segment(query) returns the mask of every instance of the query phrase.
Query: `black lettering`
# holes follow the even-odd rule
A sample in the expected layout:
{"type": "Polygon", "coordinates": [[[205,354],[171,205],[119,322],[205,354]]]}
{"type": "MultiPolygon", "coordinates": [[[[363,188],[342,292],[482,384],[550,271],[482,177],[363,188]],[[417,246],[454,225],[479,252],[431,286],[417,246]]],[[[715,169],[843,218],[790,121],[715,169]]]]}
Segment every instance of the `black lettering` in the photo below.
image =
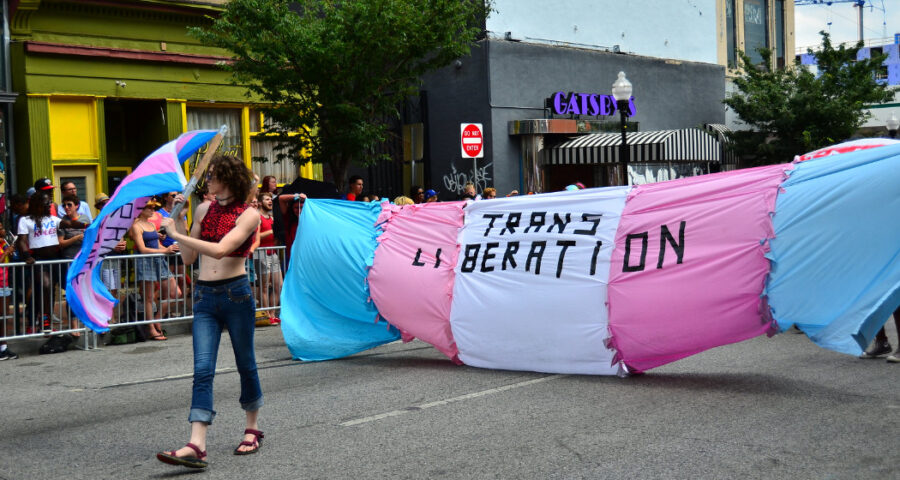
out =
{"type": "Polygon", "coordinates": [[[667,225],[662,225],[661,229],[660,246],[657,269],[663,268],[666,244],[667,242],[671,245],[677,256],[677,260],[676,264],[682,264],[685,244],[684,243],[684,233],[686,225],[686,221],[680,221],[679,236],[677,244],[667,225]]]}
{"type": "Polygon", "coordinates": [[[565,221],[556,213],[554,213],[554,217],[553,224],[548,228],[547,233],[550,233],[554,227],[558,227],[558,233],[562,234],[567,225],[571,222],[571,214],[566,212],[565,217],[565,221]]]}
{"type": "Polygon", "coordinates": [[[484,213],[483,218],[489,218],[491,219],[487,228],[484,234],[486,238],[489,234],[491,229],[493,228],[495,220],[503,217],[503,214],[485,214],[484,213]]]}
{"type": "Polygon", "coordinates": [[[602,241],[597,241],[593,251],[591,263],[590,275],[595,275],[596,271],[597,261],[600,250],[602,246],[602,241]]]}
{"type": "Polygon", "coordinates": [[[592,236],[595,235],[599,224],[602,218],[602,214],[596,214],[582,213],[582,221],[592,223],[592,228],[589,230],[576,230],[572,233],[592,236]]]}
{"type": "Polygon", "coordinates": [[[416,253],[415,257],[412,263],[413,266],[424,266],[425,264],[421,262],[420,261],[420,257],[422,252],[422,248],[419,248],[416,253]]]}
{"type": "Polygon", "coordinates": [[[507,262],[510,264],[512,269],[516,269],[517,265],[513,255],[518,252],[519,248],[519,241],[512,241],[507,243],[502,262],[502,270],[506,271],[507,267],[507,262]]]}
{"type": "Polygon", "coordinates": [[[543,253],[546,247],[546,241],[534,241],[532,245],[526,260],[526,271],[531,271],[531,266],[532,260],[536,260],[535,265],[535,275],[539,275],[543,253]]]}
{"type": "Polygon", "coordinates": [[[535,227],[535,232],[539,232],[541,227],[545,224],[547,212],[533,212],[531,213],[529,226],[525,229],[524,233],[528,233],[532,227],[535,227]]]}
{"type": "Polygon", "coordinates": [[[556,273],[556,278],[560,278],[563,267],[564,262],[564,258],[568,247],[576,245],[576,241],[570,240],[561,240],[556,242],[557,246],[561,246],[562,248],[560,252],[556,273]]]}
{"type": "Polygon", "coordinates": [[[495,254],[490,253],[491,249],[499,247],[499,243],[493,242],[485,244],[485,250],[484,254],[482,258],[481,267],[481,272],[489,272],[494,270],[493,266],[488,267],[486,262],[490,259],[496,258],[495,254]]]}
{"type": "Polygon", "coordinates": [[[519,223],[521,219],[521,212],[515,212],[508,215],[505,228],[501,231],[500,235],[504,235],[508,230],[510,234],[515,234],[515,227],[519,226],[519,223]]]}
{"type": "Polygon", "coordinates": [[[474,271],[477,264],[477,260],[481,245],[479,244],[474,244],[472,245],[466,245],[465,248],[464,258],[461,266],[460,271],[464,273],[469,273],[474,271]]]}
{"type": "Polygon", "coordinates": [[[438,248],[435,255],[436,261],[435,260],[434,268],[438,268],[441,264],[441,260],[440,256],[442,252],[442,248],[438,248]]]}
{"type": "Polygon", "coordinates": [[[632,272],[644,270],[647,250],[648,246],[648,231],[636,234],[629,234],[626,236],[625,255],[623,267],[623,272],[632,272]],[[629,262],[631,257],[631,243],[633,239],[637,239],[640,238],[642,243],[640,259],[639,265],[635,266],[631,266],[629,262]]]}

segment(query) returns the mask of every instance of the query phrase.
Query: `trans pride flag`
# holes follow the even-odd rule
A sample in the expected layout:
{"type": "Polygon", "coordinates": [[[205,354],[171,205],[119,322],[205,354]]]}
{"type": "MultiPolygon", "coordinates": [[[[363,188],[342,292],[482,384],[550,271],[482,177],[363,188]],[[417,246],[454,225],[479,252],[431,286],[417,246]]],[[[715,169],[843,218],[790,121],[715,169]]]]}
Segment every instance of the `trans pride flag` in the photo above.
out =
{"type": "Polygon", "coordinates": [[[819,346],[854,355],[860,354],[900,301],[900,160],[900,143],[879,140],[839,145],[799,157],[790,163],[629,187],[615,187],[477,201],[403,206],[359,205],[355,202],[306,200],[297,238],[312,237],[316,241],[295,243],[282,297],[282,332],[294,358],[320,360],[348,355],[398,338],[426,340],[455,362],[486,368],[584,374],[615,374],[644,371],[715,347],[798,326],[819,346]],[[326,292],[329,309],[310,309],[326,292]],[[335,229],[333,218],[355,226],[335,229]],[[352,256],[342,253],[352,243],[352,256]]]}
{"type": "Polygon", "coordinates": [[[109,292],[101,280],[101,262],[123,237],[140,213],[140,208],[150,196],[167,192],[183,190],[187,182],[181,165],[217,134],[218,130],[197,130],[184,133],[175,140],[164,145],[151,154],[129,175],[122,182],[106,205],[85,231],[82,249],[73,261],[67,276],[66,297],[71,309],[83,323],[96,332],[108,331],[108,323],[117,300],[109,292]]]}

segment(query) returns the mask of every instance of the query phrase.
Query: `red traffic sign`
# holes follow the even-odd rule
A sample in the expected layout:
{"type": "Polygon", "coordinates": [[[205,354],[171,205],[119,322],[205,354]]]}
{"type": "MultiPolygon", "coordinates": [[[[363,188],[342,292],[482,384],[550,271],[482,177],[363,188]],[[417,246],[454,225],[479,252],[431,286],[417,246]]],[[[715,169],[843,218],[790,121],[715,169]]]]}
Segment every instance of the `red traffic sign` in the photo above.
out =
{"type": "Polygon", "coordinates": [[[461,146],[463,158],[484,158],[483,140],[483,131],[482,124],[468,123],[463,123],[461,126],[461,146]]]}

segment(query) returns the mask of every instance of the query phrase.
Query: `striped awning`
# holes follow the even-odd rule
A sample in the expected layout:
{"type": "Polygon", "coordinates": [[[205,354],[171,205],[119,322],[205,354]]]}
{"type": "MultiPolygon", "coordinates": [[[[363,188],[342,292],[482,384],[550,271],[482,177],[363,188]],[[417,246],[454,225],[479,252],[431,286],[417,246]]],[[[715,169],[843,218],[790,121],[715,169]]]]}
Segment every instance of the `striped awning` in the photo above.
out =
{"type": "MultiPolygon", "coordinates": [[[[663,162],[721,162],[721,148],[717,138],[704,130],[690,129],[653,131],[628,133],[626,141],[630,152],[629,161],[650,163],[663,162]]],[[[620,162],[621,133],[602,133],[581,136],[566,141],[550,149],[545,163],[555,165],[578,164],[607,164],[620,162]]]]}

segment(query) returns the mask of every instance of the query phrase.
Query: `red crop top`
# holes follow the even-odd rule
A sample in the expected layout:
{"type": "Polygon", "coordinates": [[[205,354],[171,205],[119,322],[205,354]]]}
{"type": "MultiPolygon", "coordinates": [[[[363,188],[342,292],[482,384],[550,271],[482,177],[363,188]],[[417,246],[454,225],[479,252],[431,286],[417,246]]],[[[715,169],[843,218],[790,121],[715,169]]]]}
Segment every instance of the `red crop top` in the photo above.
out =
{"type": "MultiPolygon", "coordinates": [[[[245,203],[233,202],[222,207],[218,202],[213,201],[208,210],[201,223],[200,236],[201,240],[218,243],[236,226],[236,222],[239,217],[249,206],[245,203]]],[[[226,256],[230,257],[247,257],[250,251],[254,238],[255,232],[253,232],[240,246],[231,253],[226,256]]]]}

